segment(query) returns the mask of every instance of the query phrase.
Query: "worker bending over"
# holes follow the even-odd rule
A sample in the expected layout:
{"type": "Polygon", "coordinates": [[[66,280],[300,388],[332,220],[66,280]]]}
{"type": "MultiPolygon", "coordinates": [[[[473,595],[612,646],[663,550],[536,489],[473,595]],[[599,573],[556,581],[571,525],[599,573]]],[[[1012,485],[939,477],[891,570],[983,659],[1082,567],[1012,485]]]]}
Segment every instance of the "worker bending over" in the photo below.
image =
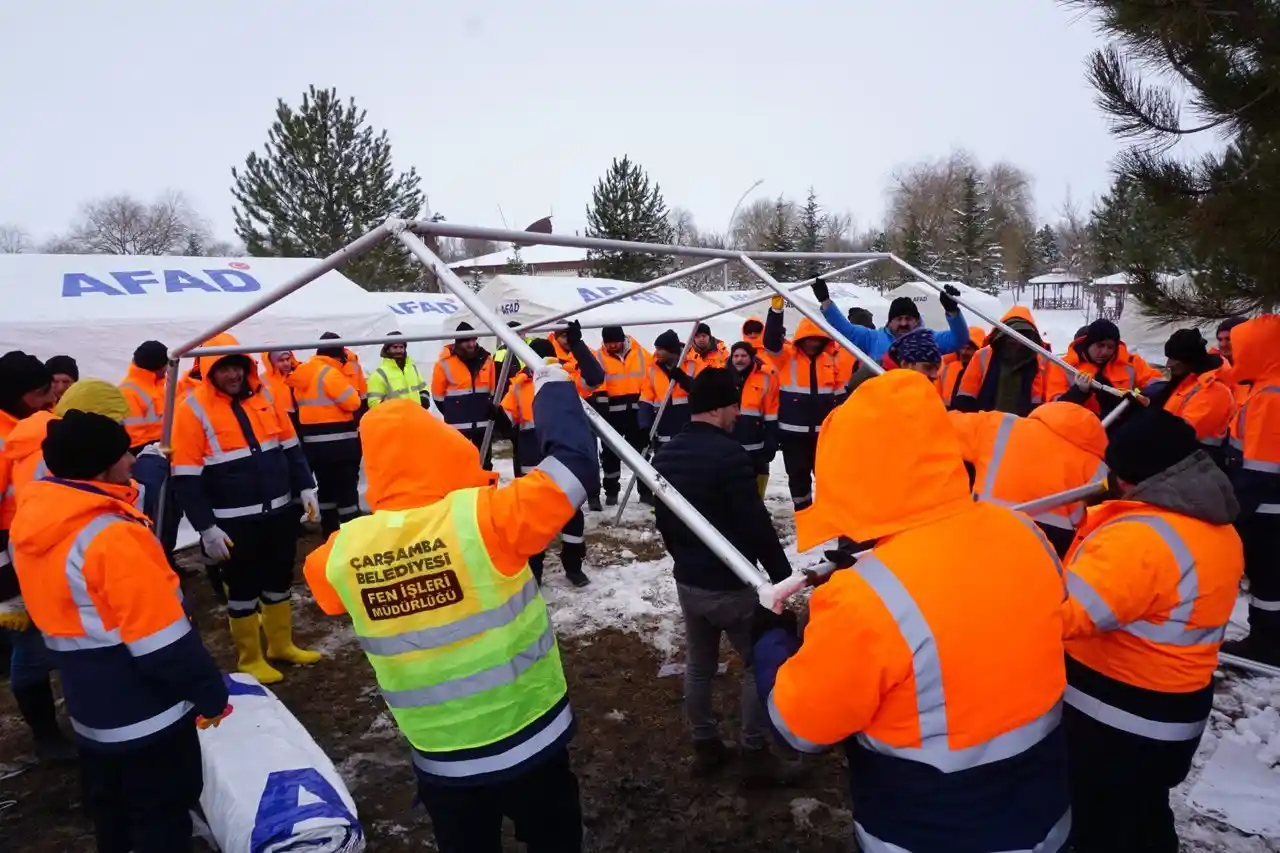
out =
{"type": "MultiPolygon", "coordinates": [[[[267,635],[266,658],[301,665],[318,662],[320,653],[299,648],[293,643],[291,592],[300,507],[310,522],[320,520],[316,485],[291,422],[282,415],[267,387],[260,382],[255,361],[245,355],[200,356],[202,383],[175,411],[172,440],[174,498],[200,536],[205,555],[218,564],[226,589],[228,618],[240,670],[266,684],[278,682],[284,676],[264,659],[259,630],[267,635]]],[[[236,345],[237,341],[225,332],[204,344],[208,347],[236,345]]]]}
{"type": "MultiPolygon", "coordinates": [[[[604,381],[594,397],[596,405],[609,425],[625,439],[629,445],[639,452],[647,446],[647,435],[640,426],[639,413],[642,386],[653,359],[634,337],[628,336],[620,325],[602,328],[602,347],[594,354],[604,373],[604,381]]],[[[620,489],[621,465],[619,457],[602,442],[600,456],[605,505],[616,506],[620,489]]]]}
{"type": "MultiPolygon", "coordinates": [[[[981,347],[965,369],[956,395],[951,404],[954,409],[965,412],[998,411],[1025,417],[1047,400],[1046,391],[1051,361],[1043,354],[1027,346],[996,327],[985,338],[981,347]]],[[[1041,347],[1047,348],[1032,314],[1024,305],[1010,308],[1001,319],[1004,324],[1041,347]]]]}
{"type": "Polygon", "coordinates": [[[876,543],[873,551],[814,590],[803,643],[782,626],[763,632],[754,649],[756,676],[775,728],[793,747],[811,753],[842,743],[848,755],[855,833],[863,853],[984,853],[1061,850],[1070,828],[1065,739],[1060,723],[1064,687],[1061,565],[1040,530],[1020,513],[971,498],[960,447],[935,387],[923,376],[896,369],[864,383],[826,422],[818,444],[818,501],[797,518],[798,547],[805,550],[837,536],[876,543]],[[888,448],[894,452],[859,452],[860,448],[888,448]],[[860,482],[876,483],[876,489],[853,487],[860,482]]]}
{"type": "Polygon", "coordinates": [[[1231,420],[1237,406],[1230,384],[1222,377],[1231,370],[1222,357],[1208,354],[1207,344],[1197,329],[1182,329],[1174,332],[1165,345],[1166,365],[1170,375],[1169,381],[1151,390],[1151,403],[1182,418],[1194,428],[1201,443],[1218,465],[1225,465],[1225,450],[1231,420]]]}
{"type": "MultiPolygon", "coordinates": [[[[1054,402],[1041,406],[1025,418],[998,412],[965,413],[953,412],[950,417],[960,443],[964,461],[971,470],[974,498],[1004,506],[1013,506],[1095,482],[1102,496],[1108,471],[1103,460],[1107,447],[1107,435],[1096,416],[1074,403],[1054,402]]],[[[1085,516],[1084,500],[1036,514],[1033,518],[1061,556],[1066,555],[1085,516]]]]}
{"type": "MultiPolygon", "coordinates": [[[[516,455],[515,473],[517,477],[534,473],[544,460],[545,450],[536,434],[534,368],[524,367],[518,372],[502,402],[503,413],[519,437],[515,441],[516,455]]],[[[591,583],[582,568],[585,552],[585,522],[582,510],[578,509],[562,530],[560,558],[566,577],[575,587],[583,587],[591,583]]],[[[581,379],[580,370],[589,371],[593,380],[603,374],[594,356],[588,351],[580,354],[575,367],[567,372],[580,391],[589,384],[581,379]]],[[[533,351],[545,359],[557,360],[552,342],[541,337],[529,344],[533,351]]],[[[545,554],[540,552],[529,557],[529,564],[535,578],[541,584],[545,554]]],[[[576,346],[586,348],[579,338],[576,346]]]]}
{"type": "Polygon", "coordinates": [[[1221,642],[1244,568],[1241,541],[1231,525],[1239,510],[1228,479],[1201,448],[1191,427],[1167,412],[1153,408],[1139,412],[1115,431],[1105,456],[1118,498],[1092,508],[1066,563],[1068,599],[1063,606],[1067,657],[1066,728],[1070,753],[1074,853],[1177,853],[1179,848],[1168,792],[1185,779],[1213,705],[1213,678],[1221,642]]]}
{"type": "MultiPolygon", "coordinates": [[[[297,432],[304,453],[317,482],[321,525],[325,536],[337,530],[340,524],[358,515],[360,511],[358,490],[361,456],[356,426],[362,403],[359,393],[345,373],[346,352],[342,347],[317,348],[315,356],[289,374],[287,381],[292,390],[298,418],[297,432]]],[[[335,332],[324,332],[322,340],[337,339],[335,332]]]]}
{"type": "Polygon", "coordinates": [[[513,819],[517,837],[533,851],[578,851],[583,840],[578,789],[566,746],[575,728],[557,646],[545,603],[526,561],[546,548],[599,483],[594,439],[571,378],[559,364],[534,366],[534,431],[545,457],[535,470],[502,487],[481,466],[476,447],[420,407],[400,400],[375,407],[360,425],[372,514],[347,523],[306,559],[305,574],[319,607],[330,615],[348,614],[396,724],[412,745],[419,795],[431,817],[438,847],[444,853],[500,850],[502,816],[513,819]],[[426,446],[432,453],[404,452],[426,446]]]}
{"type": "Polygon", "coordinates": [[[12,531],[15,563],[32,618],[55,660],[79,749],[85,804],[93,820],[98,853],[173,853],[192,850],[190,810],[197,807],[204,782],[196,725],[216,724],[230,709],[223,678],[182,609],[179,583],[145,517],[135,506],[139,498],[129,476],[133,461],[125,428],[107,416],[73,410],[49,423],[42,454],[50,475],[25,486],[12,531]]]}

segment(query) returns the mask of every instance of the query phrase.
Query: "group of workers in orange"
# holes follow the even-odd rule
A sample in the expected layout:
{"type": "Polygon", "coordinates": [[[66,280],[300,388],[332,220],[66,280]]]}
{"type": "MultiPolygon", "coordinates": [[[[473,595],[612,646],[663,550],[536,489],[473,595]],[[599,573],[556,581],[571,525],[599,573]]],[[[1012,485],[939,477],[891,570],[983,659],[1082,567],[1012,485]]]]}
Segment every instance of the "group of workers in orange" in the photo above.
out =
{"type": "MultiPolygon", "coordinates": [[[[389,344],[367,382],[354,354],[335,346],[301,365],[288,353],[203,355],[178,389],[170,453],[172,494],[220,572],[239,669],[269,684],[284,677],[273,664],[310,665],[321,655],[293,643],[291,590],[300,518],[322,524],[329,541],[307,559],[306,579],[323,611],[349,614],[395,720],[414,748],[413,766],[442,851],[495,845],[504,814],[534,849],[580,850],[582,809],[566,746],[574,728],[567,687],[534,567],[556,536],[570,546],[582,509],[619,463],[599,457],[580,400],[592,400],[635,446],[674,432],[689,380],[708,366],[730,366],[739,389],[740,443],[767,467],[775,448],[784,453],[802,550],[832,540],[859,543],[871,553],[835,552],[841,566],[813,594],[802,639],[791,616],[759,608],[752,669],[776,733],[797,750],[847,749],[858,842],[864,851],[1034,850],[1177,850],[1168,791],[1185,777],[1212,704],[1212,674],[1242,573],[1249,574],[1251,635],[1233,648],[1258,660],[1279,663],[1280,574],[1267,560],[1280,542],[1280,315],[1224,324],[1215,354],[1180,331],[1169,341],[1169,381],[1125,349],[1113,324],[1096,321],[1075,337],[1067,356],[1076,377],[999,331],[978,342],[947,293],[948,331],[932,334],[909,299],[881,330],[853,327],[817,283],[826,321],[891,371],[856,385],[853,358],[808,319],[785,340],[781,298],[728,349],[700,327],[683,363],[675,333],[661,335],[651,354],[615,326],[593,354],[574,323],[533,347],[544,364],[520,365],[508,389],[497,389],[492,359],[469,338],[446,350],[428,390],[402,343],[389,344]],[[497,414],[515,433],[520,477],[500,487],[478,449],[497,414]],[[1109,499],[1023,516],[1009,506],[1096,481],[1109,499]],[[1147,395],[1107,432],[1100,422],[1118,400],[1091,382],[1147,395]],[[364,460],[371,514],[361,515],[351,494],[351,459],[364,460]],[[957,351],[963,370],[948,389],[942,350],[957,351]],[[940,558],[976,571],[936,571],[940,558]]],[[[187,617],[163,547],[153,535],[130,469],[160,437],[165,401],[161,344],[142,346],[113,406],[70,385],[53,417],[52,379],[21,352],[0,357],[0,425],[7,440],[41,415],[41,459],[24,485],[6,445],[1,519],[13,565],[0,567],[0,626],[34,632],[61,673],[101,851],[189,850],[189,807],[200,794],[199,746],[192,725],[215,725],[230,711],[223,682],[187,617]]],[[[1030,314],[1016,308],[1015,331],[1036,332],[1030,314]]],[[[236,345],[226,334],[206,346],[236,345]]]]}

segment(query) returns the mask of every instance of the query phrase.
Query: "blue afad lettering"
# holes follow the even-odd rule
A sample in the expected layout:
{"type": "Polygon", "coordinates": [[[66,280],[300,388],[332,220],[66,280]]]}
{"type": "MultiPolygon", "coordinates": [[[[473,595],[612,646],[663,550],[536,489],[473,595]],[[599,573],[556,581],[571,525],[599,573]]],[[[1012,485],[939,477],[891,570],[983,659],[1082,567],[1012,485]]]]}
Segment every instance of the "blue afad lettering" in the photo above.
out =
{"type": "MultiPolygon", "coordinates": [[[[618,288],[610,286],[604,286],[595,291],[590,288],[584,287],[577,288],[580,297],[584,303],[589,303],[617,293],[618,288]]],[[[631,295],[620,301],[642,301],[661,305],[670,306],[674,304],[671,300],[659,294],[650,291],[631,295]]]]}
{"type": "Polygon", "coordinates": [[[254,853],[274,848],[292,837],[298,823],[313,819],[334,820],[349,827],[347,844],[337,845],[335,849],[354,849],[354,841],[363,837],[362,828],[332,785],[314,768],[274,771],[268,776],[259,803],[249,848],[254,853]]]}
{"type": "Polygon", "coordinates": [[[445,301],[406,301],[388,305],[394,313],[401,315],[411,315],[417,313],[438,313],[449,316],[457,311],[457,306],[445,301]]]}
{"type": "Polygon", "coordinates": [[[177,293],[191,290],[215,293],[243,293],[260,291],[262,287],[258,280],[244,271],[231,269],[203,269],[203,276],[182,269],[165,269],[160,271],[144,270],[118,271],[109,273],[110,281],[81,272],[66,273],[63,278],[62,297],[80,297],[87,294],[120,295],[142,295],[162,289],[165,293],[177,293]]]}

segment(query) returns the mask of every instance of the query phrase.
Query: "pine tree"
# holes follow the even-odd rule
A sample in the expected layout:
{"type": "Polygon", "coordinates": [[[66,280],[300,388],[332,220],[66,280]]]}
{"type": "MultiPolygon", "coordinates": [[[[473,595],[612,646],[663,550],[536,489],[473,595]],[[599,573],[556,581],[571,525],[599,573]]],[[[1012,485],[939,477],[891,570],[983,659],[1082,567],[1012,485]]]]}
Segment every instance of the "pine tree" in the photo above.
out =
{"type": "MultiPolygon", "coordinates": [[[[615,158],[608,172],[597,182],[587,214],[586,236],[591,237],[667,244],[672,242],[673,236],[666,205],[658,185],[651,182],[646,172],[624,155],[620,160],[615,158]]],[[[592,276],[637,282],[649,280],[671,271],[673,267],[671,256],[592,249],[587,254],[592,276]]]]}
{"type": "MultiPolygon", "coordinates": [[[[801,209],[796,229],[795,250],[802,252],[820,252],[823,247],[823,236],[827,223],[827,219],[818,203],[814,189],[810,186],[805,206],[801,209]]],[[[824,265],[821,261],[811,260],[801,262],[797,277],[802,279],[813,278],[822,272],[824,265]]]]}
{"type": "Polygon", "coordinates": [[[1034,244],[1035,261],[1041,273],[1047,273],[1059,268],[1062,262],[1062,254],[1059,244],[1058,236],[1053,227],[1046,223],[1036,234],[1034,244]]]}
{"type": "MultiPolygon", "coordinates": [[[[763,251],[776,252],[793,252],[797,250],[797,229],[793,222],[793,213],[790,203],[780,195],[775,201],[774,212],[764,236],[763,251]]],[[[799,277],[796,270],[797,262],[787,260],[765,261],[761,264],[777,281],[786,282],[795,280],[799,277]]]]}
{"type": "Polygon", "coordinates": [[[191,257],[202,257],[205,253],[204,247],[200,237],[197,233],[193,232],[188,234],[186,245],[184,251],[185,255],[191,257]]]}
{"type": "Polygon", "coordinates": [[[1092,55],[1088,75],[1117,136],[1135,142],[1119,159],[1116,170],[1138,189],[1144,226],[1172,242],[1172,259],[1130,240],[1121,240],[1112,260],[1135,280],[1130,289],[1157,314],[1170,319],[1211,318],[1253,311],[1272,311],[1280,307],[1280,269],[1275,262],[1276,235],[1280,229],[1280,124],[1280,6],[1272,2],[1149,2],[1145,0],[1069,0],[1070,4],[1088,12],[1115,41],[1092,55]],[[1205,153],[1186,159],[1174,150],[1178,142],[1197,135],[1211,135],[1205,153]],[[1160,272],[1191,272],[1192,286],[1168,286],[1160,272]],[[1183,103],[1196,115],[1183,117],[1183,103]]]}
{"type": "Polygon", "coordinates": [[[943,264],[945,274],[970,286],[993,293],[997,293],[1004,276],[1002,251],[992,232],[989,208],[975,171],[971,170],[963,177],[962,195],[949,237],[947,255],[943,264]]]}
{"type": "MultiPolygon", "coordinates": [[[[366,122],[366,112],[357,108],[353,99],[341,103],[335,89],[318,90],[312,85],[296,110],[280,98],[263,156],[253,151],[246,159],[243,171],[233,168],[236,232],[251,256],[325,257],[392,217],[419,218],[425,203],[415,169],[396,174],[391,163],[391,146],[385,130],[377,133],[366,122]]],[[[345,263],[342,272],[369,290],[411,289],[424,278],[425,271],[397,242],[392,239],[345,263]]]]}
{"type": "Polygon", "coordinates": [[[522,259],[519,245],[513,245],[509,256],[503,269],[503,274],[510,275],[526,275],[528,272],[528,266],[522,259]]]}
{"type": "MultiPolygon", "coordinates": [[[[923,231],[915,214],[910,212],[902,236],[902,246],[899,256],[903,261],[923,271],[932,273],[927,269],[929,265],[926,260],[926,248],[923,231]]],[[[899,278],[904,283],[915,279],[914,275],[899,267],[899,278]]]]}

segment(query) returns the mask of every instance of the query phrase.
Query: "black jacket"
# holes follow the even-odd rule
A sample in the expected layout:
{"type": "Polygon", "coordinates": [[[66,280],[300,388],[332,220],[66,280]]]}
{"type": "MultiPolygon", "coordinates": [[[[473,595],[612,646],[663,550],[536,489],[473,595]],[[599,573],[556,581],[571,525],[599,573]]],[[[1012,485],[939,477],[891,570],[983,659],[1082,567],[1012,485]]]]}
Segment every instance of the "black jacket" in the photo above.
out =
{"type": "MultiPolygon", "coordinates": [[[[710,424],[692,421],[658,451],[653,463],[658,472],[748,559],[762,566],[776,583],[790,575],[790,566],[773,527],[772,520],[757,491],[756,472],[748,453],[731,435],[710,424]]],[[[743,582],[660,501],[655,509],[658,528],[674,561],[674,576],[678,583],[709,590],[736,590],[744,587],[743,582]]]]}

